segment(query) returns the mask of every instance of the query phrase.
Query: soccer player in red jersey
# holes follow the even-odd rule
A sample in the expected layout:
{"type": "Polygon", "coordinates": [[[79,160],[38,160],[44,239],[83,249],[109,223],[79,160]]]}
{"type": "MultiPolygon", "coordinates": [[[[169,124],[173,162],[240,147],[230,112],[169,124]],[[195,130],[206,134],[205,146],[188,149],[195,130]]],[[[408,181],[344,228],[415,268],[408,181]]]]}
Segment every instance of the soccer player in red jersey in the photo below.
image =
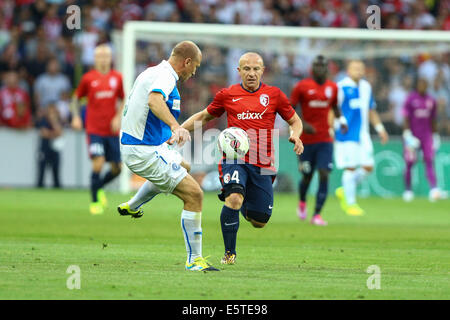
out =
{"type": "Polygon", "coordinates": [[[289,141],[294,144],[294,152],[300,155],[303,151],[303,145],[300,136],[303,128],[301,120],[291,105],[288,98],[279,88],[267,85],[261,82],[261,78],[264,71],[264,64],[261,56],[252,52],[247,52],[240,58],[238,70],[242,82],[220,90],[207,108],[191,116],[182,126],[190,131],[194,129],[194,122],[199,121],[203,124],[226,113],[229,127],[237,127],[246,131],[250,140],[250,150],[241,161],[222,159],[219,165],[220,178],[223,188],[219,198],[225,202],[220,218],[225,247],[225,254],[221,262],[225,264],[234,264],[236,256],[236,241],[239,224],[239,211],[256,228],[263,228],[271,217],[273,206],[273,183],[276,173],[274,166],[273,133],[275,117],[277,113],[289,124],[290,130],[289,141]]]}
{"type": "Polygon", "coordinates": [[[333,149],[333,128],[330,128],[329,114],[332,108],[334,116],[337,120],[337,126],[344,132],[348,129],[346,119],[342,116],[337,104],[337,95],[338,89],[335,83],[327,79],[328,62],[321,54],[314,59],[312,66],[312,78],[303,79],[296,84],[291,94],[291,103],[294,107],[300,104],[302,117],[304,125],[304,131],[301,137],[304,144],[304,151],[299,157],[299,168],[302,175],[302,179],[299,185],[299,193],[300,199],[297,211],[299,218],[303,220],[307,218],[306,203],[306,194],[316,168],[319,174],[319,186],[316,197],[316,204],[314,214],[311,221],[312,224],[324,226],[328,223],[323,220],[320,214],[328,194],[328,177],[333,165],[332,159],[333,149]]]}
{"type": "Polygon", "coordinates": [[[111,68],[112,56],[110,47],[106,45],[98,45],[95,50],[95,60],[94,69],[84,74],[78,87],[73,97],[71,106],[72,114],[72,127],[77,130],[82,130],[83,124],[79,110],[79,100],[83,97],[87,97],[87,103],[85,124],[89,149],[89,153],[92,163],[91,188],[91,193],[92,201],[90,205],[90,212],[93,214],[102,214],[106,204],[106,197],[102,188],[120,174],[121,170],[121,165],[119,135],[123,105],[124,95],[122,76],[119,72],[111,68]],[[106,161],[110,163],[112,169],[102,177],[99,176],[106,161]]]}

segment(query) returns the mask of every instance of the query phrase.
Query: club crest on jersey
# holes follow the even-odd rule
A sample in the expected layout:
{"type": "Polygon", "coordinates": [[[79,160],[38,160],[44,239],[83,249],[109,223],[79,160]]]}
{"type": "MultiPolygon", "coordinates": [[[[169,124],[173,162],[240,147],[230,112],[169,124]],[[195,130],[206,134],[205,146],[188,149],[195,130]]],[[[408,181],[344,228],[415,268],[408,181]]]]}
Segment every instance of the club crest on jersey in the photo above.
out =
{"type": "Polygon", "coordinates": [[[325,89],[325,95],[329,100],[332,96],[332,87],[327,86],[325,89]]]}
{"type": "Polygon", "coordinates": [[[113,89],[117,87],[118,82],[116,78],[115,77],[111,77],[109,80],[109,84],[112,89],[113,87],[113,89]]]}
{"type": "Polygon", "coordinates": [[[260,103],[265,107],[267,107],[269,103],[269,96],[266,94],[261,94],[260,97],[260,103]]]}
{"type": "Polygon", "coordinates": [[[231,178],[231,176],[228,172],[227,174],[225,174],[223,179],[225,184],[229,183],[231,178]]]}

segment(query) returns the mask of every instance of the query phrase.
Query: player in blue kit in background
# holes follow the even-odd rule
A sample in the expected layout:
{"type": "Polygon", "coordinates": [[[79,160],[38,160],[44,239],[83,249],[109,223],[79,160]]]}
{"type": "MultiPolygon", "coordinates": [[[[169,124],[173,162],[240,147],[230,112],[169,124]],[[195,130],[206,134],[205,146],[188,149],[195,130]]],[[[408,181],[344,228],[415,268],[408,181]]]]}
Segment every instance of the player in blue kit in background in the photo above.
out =
{"type": "Polygon", "coordinates": [[[369,130],[369,122],[373,125],[381,140],[382,144],[387,143],[389,137],[375,109],[376,105],[371,85],[367,80],[363,79],[365,72],[365,66],[363,62],[359,60],[353,60],[348,63],[347,70],[348,76],[338,82],[338,104],[342,112],[348,123],[348,130],[345,134],[338,131],[336,132],[335,153],[336,168],[344,170],[342,177],[342,187],[336,189],[336,195],[340,201],[341,207],[348,215],[357,216],[365,214],[356,201],[356,196],[357,186],[372,172],[374,164],[373,147],[369,130]]]}

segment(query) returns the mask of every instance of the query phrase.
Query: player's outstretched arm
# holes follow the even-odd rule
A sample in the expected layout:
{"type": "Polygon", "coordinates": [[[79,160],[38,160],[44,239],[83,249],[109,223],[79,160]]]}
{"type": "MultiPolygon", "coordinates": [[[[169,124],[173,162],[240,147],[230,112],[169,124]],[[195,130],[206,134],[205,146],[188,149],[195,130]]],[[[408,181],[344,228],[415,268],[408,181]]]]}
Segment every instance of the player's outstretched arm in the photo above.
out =
{"type": "Polygon", "coordinates": [[[210,114],[206,109],[203,110],[193,115],[185,121],[182,125],[182,127],[189,131],[193,131],[195,127],[199,126],[200,122],[202,127],[205,124],[209,121],[215,118],[215,117],[210,114]]]}
{"type": "Polygon", "coordinates": [[[371,123],[374,127],[378,134],[381,139],[381,143],[384,144],[388,142],[389,138],[388,134],[383,125],[377,112],[373,109],[372,108],[369,112],[369,119],[371,123]]]}
{"type": "Polygon", "coordinates": [[[189,132],[185,129],[181,127],[175,118],[171,113],[165,102],[164,98],[162,94],[158,92],[151,92],[148,101],[148,105],[153,114],[159,119],[169,126],[172,132],[173,132],[172,136],[168,141],[169,144],[177,143],[180,147],[184,145],[184,143],[191,140],[189,132]]]}
{"type": "Polygon", "coordinates": [[[303,128],[302,122],[299,116],[298,116],[296,112],[287,122],[289,124],[289,128],[290,134],[289,141],[294,144],[294,152],[299,155],[303,153],[304,147],[302,142],[300,138],[301,134],[302,134],[303,128]]]}

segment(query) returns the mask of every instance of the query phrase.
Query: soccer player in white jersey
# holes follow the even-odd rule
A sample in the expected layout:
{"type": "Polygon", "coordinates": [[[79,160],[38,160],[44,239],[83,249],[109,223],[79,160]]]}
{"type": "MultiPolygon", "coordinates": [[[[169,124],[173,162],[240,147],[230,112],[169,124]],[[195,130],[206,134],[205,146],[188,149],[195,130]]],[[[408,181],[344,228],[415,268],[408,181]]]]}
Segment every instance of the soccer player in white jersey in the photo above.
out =
{"type": "Polygon", "coordinates": [[[365,66],[363,62],[359,60],[353,60],[348,63],[347,70],[347,77],[338,82],[338,104],[342,112],[348,123],[348,130],[345,134],[337,130],[335,136],[335,161],[338,169],[343,169],[342,182],[342,187],[336,188],[336,194],[340,201],[342,209],[349,215],[357,216],[365,214],[356,201],[356,192],[358,184],[369,175],[372,170],[374,165],[373,148],[369,130],[369,122],[373,125],[383,144],[387,142],[389,138],[387,133],[375,109],[376,105],[370,83],[363,78],[365,71],[365,66]]]}
{"type": "Polygon", "coordinates": [[[149,201],[159,193],[174,194],[184,202],[184,208],[181,215],[181,224],[187,252],[186,270],[201,271],[219,271],[208,263],[202,255],[202,240],[201,217],[203,193],[199,185],[188,172],[190,166],[182,158],[179,152],[173,149],[168,145],[176,143],[180,148],[186,141],[190,141],[190,133],[178,124],[177,119],[180,113],[180,96],[176,84],[178,80],[185,81],[195,74],[196,69],[200,66],[202,58],[201,50],[192,41],[184,41],[179,43],[174,47],[168,61],[164,60],[158,65],[147,69],[138,76],[133,85],[124,109],[121,130],[121,151],[124,162],[132,172],[148,180],[143,185],[132,199],[118,206],[118,210],[121,215],[129,215],[135,218],[141,217],[143,213],[142,205],[149,201]]]}

